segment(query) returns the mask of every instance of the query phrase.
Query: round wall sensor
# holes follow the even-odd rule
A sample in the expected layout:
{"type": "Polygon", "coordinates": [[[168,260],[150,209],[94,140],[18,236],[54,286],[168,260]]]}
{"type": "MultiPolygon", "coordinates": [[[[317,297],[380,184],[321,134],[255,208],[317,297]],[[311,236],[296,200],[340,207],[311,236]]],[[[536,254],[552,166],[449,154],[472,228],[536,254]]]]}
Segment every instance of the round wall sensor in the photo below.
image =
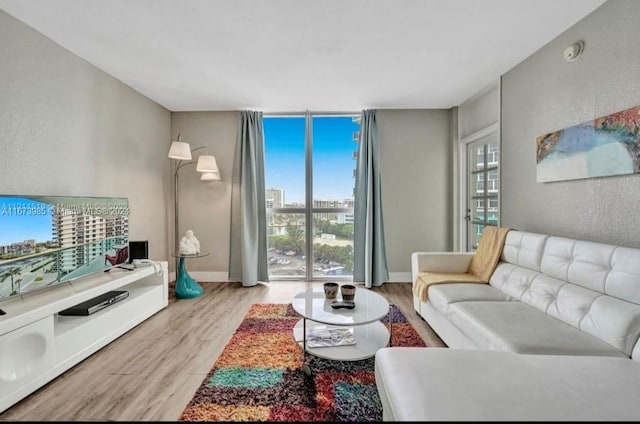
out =
{"type": "Polygon", "coordinates": [[[567,47],[564,51],[563,56],[565,60],[569,62],[573,62],[577,60],[581,55],[584,50],[584,41],[579,41],[567,47]]]}

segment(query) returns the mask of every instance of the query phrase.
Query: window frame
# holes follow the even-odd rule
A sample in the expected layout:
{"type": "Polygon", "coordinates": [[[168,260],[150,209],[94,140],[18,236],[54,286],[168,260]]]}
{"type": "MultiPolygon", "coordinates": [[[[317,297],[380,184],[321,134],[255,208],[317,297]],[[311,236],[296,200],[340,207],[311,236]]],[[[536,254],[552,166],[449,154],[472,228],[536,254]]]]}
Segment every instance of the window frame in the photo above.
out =
{"type": "MultiPolygon", "coordinates": [[[[360,112],[313,112],[308,110],[304,112],[293,112],[267,113],[263,114],[263,119],[274,118],[297,118],[304,117],[305,121],[305,207],[287,208],[267,208],[267,214],[303,214],[305,218],[305,275],[287,276],[273,275],[269,273],[269,281],[287,281],[304,279],[306,282],[327,280],[353,282],[353,275],[336,275],[314,276],[313,261],[314,257],[313,238],[314,215],[319,213],[354,214],[354,208],[337,207],[333,208],[315,208],[313,198],[313,118],[322,117],[360,117],[360,112]]],[[[353,175],[355,187],[355,169],[353,175]]],[[[265,156],[266,154],[266,138],[265,140],[265,156]]],[[[265,191],[269,188],[265,185],[265,191]]]]}

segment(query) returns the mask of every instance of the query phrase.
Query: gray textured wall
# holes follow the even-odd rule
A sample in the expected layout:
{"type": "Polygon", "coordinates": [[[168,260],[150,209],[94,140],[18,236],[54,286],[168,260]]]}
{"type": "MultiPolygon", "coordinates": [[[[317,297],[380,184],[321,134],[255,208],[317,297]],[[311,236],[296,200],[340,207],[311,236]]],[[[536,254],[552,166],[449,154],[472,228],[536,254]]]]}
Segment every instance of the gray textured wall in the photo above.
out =
{"type": "Polygon", "coordinates": [[[640,174],[536,184],[535,140],[537,136],[583,122],[640,104],[640,3],[634,0],[610,0],[598,9],[503,76],[502,83],[502,203],[503,225],[525,230],[635,247],[640,247],[640,216],[637,212],[640,204],[640,174]],[[584,40],[586,46],[583,56],[573,63],[566,62],[562,56],[564,48],[578,40],[584,40]]]}
{"type": "MultiPolygon", "coordinates": [[[[174,112],[171,116],[172,135],[176,138],[179,131],[182,135],[182,140],[190,143],[193,148],[203,145],[208,146],[208,154],[214,155],[220,169],[222,181],[216,182],[203,182],[199,180],[200,174],[196,172],[195,166],[187,166],[179,171],[180,184],[179,195],[180,238],[189,229],[193,230],[201,245],[201,250],[210,252],[209,256],[199,259],[189,260],[188,266],[189,271],[228,272],[229,256],[230,224],[232,169],[237,136],[238,112],[174,112]]],[[[171,227],[173,229],[173,210],[170,215],[171,227]]],[[[194,154],[194,159],[203,152],[199,151],[194,154]]],[[[169,239],[174,240],[172,230],[169,239]]],[[[213,278],[225,278],[221,276],[213,278]]]]}
{"type": "Polygon", "coordinates": [[[71,53],[4,12],[0,11],[0,114],[0,194],[100,196],[128,197],[130,207],[130,239],[149,239],[151,257],[160,260],[168,259],[167,230],[167,211],[169,183],[169,161],[166,155],[170,139],[170,112],[71,53]]]}
{"type": "Polygon", "coordinates": [[[390,273],[411,273],[410,259],[411,253],[415,251],[450,251],[452,247],[452,220],[451,145],[449,132],[450,118],[450,110],[380,110],[378,116],[378,125],[381,147],[381,171],[383,175],[383,206],[387,259],[390,273]]]}
{"type": "Polygon", "coordinates": [[[498,122],[500,118],[500,88],[499,81],[497,80],[481,90],[463,103],[458,107],[459,123],[459,137],[464,138],[489,126],[498,122]]]}

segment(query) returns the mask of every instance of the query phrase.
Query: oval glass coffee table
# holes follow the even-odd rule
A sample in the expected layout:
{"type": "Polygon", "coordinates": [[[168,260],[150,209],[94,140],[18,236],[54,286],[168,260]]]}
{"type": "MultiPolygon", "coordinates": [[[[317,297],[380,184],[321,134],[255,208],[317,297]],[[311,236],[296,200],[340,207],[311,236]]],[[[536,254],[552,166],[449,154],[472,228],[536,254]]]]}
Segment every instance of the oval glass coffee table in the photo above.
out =
{"type": "MultiPolygon", "coordinates": [[[[321,287],[308,289],[296,295],[292,301],[293,309],[303,317],[294,327],[293,334],[295,339],[303,349],[304,359],[306,365],[306,354],[309,353],[318,357],[331,360],[352,361],[364,359],[374,356],[377,350],[388,345],[390,341],[391,333],[380,320],[390,313],[390,305],[384,297],[374,292],[364,288],[357,288],[354,301],[356,306],[352,309],[334,309],[330,306],[332,301],[325,298],[324,289],[321,287]],[[310,347],[306,335],[318,329],[324,329],[348,329],[353,331],[354,344],[334,346],[310,347]]],[[[306,373],[311,373],[307,366],[306,373]]]]}

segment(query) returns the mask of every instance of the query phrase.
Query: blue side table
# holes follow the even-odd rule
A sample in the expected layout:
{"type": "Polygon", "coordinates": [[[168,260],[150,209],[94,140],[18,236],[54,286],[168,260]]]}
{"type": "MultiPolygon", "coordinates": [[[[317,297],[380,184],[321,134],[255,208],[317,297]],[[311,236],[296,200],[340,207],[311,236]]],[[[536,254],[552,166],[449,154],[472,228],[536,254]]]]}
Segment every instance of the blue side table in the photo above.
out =
{"type": "Polygon", "coordinates": [[[203,293],[203,289],[187,272],[185,259],[190,258],[201,258],[209,255],[209,252],[201,252],[197,254],[173,254],[172,256],[179,258],[179,262],[176,279],[176,286],[175,290],[176,298],[181,299],[188,299],[200,297],[203,293]]]}

